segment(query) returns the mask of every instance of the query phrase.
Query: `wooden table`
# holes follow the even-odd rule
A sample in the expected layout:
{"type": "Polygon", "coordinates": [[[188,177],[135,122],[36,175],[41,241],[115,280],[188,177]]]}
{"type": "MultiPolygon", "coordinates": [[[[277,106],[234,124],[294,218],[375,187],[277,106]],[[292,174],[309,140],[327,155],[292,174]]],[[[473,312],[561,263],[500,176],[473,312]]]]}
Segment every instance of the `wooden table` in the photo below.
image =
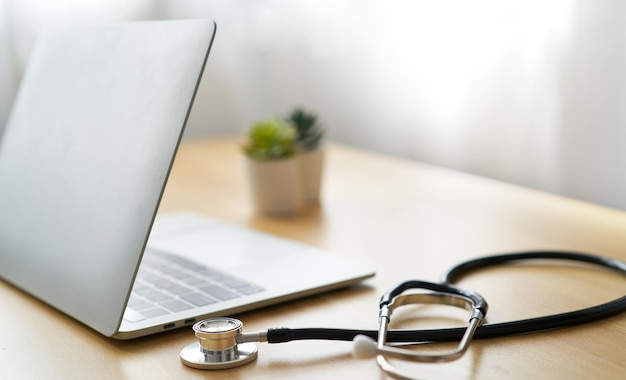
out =
{"type": "MultiPolygon", "coordinates": [[[[405,279],[437,281],[440,273],[457,262],[480,255],[538,249],[559,249],[596,253],[626,260],[626,213],[445,169],[381,155],[336,144],[328,144],[322,201],[293,217],[266,217],[254,215],[247,192],[244,163],[237,138],[223,138],[183,142],[160,211],[193,210],[232,223],[305,242],[370,265],[378,274],[361,285],[240,315],[248,332],[269,327],[327,327],[376,328],[378,295],[405,279]]],[[[178,354],[181,348],[194,339],[191,331],[184,329],[132,341],[114,341],[101,336],[41,302],[0,281],[0,379],[64,378],[267,379],[382,379],[374,360],[356,360],[351,357],[351,343],[314,341],[259,346],[259,358],[252,364],[236,369],[213,372],[196,371],[180,364],[178,354]]],[[[626,315],[620,315],[592,324],[538,334],[476,341],[463,359],[447,364],[398,364],[419,378],[474,379],[622,379],[626,377],[626,315]]],[[[558,312],[588,306],[625,294],[626,279],[617,274],[576,266],[563,267],[543,263],[481,271],[464,279],[460,284],[477,290],[490,302],[489,321],[497,322],[558,312]]],[[[458,326],[464,324],[465,313],[443,307],[416,307],[393,316],[412,322],[398,324],[402,327],[458,326]]]]}

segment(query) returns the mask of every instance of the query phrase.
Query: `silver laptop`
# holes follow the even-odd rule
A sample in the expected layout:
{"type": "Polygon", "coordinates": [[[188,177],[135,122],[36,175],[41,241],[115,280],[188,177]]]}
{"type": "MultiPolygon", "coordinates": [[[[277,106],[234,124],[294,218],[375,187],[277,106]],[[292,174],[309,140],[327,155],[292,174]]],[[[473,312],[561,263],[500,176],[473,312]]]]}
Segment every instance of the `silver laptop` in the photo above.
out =
{"type": "Polygon", "coordinates": [[[0,145],[0,277],[108,337],[127,339],[188,325],[201,318],[231,314],[355,283],[374,275],[371,269],[296,242],[284,240],[189,213],[178,213],[155,219],[156,212],[215,33],[215,23],[203,20],[149,21],[74,29],[57,29],[44,32],[31,57],[0,145]]]}

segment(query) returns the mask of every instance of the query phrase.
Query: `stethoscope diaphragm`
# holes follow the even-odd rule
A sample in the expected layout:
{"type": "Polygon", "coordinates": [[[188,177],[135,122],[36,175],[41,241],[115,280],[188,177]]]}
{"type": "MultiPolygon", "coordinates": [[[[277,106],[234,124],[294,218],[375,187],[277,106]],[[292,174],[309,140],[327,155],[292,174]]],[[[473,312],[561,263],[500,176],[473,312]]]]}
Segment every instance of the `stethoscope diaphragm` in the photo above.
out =
{"type": "Polygon", "coordinates": [[[241,333],[243,323],[237,319],[231,318],[214,318],[201,321],[195,324],[193,328],[198,341],[188,345],[183,348],[180,353],[180,358],[182,363],[190,367],[197,369],[225,369],[237,367],[253,361],[257,358],[258,352],[256,345],[250,342],[238,344],[236,339],[241,333]]]}

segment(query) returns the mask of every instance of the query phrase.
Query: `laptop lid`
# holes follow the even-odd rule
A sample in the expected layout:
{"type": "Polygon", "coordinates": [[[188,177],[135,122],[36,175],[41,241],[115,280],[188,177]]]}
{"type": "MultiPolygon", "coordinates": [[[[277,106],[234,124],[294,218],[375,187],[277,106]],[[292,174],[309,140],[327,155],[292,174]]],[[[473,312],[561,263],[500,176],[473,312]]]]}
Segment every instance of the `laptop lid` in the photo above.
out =
{"type": "Polygon", "coordinates": [[[53,29],[43,33],[34,50],[25,73],[0,145],[0,277],[109,337],[117,331],[134,277],[214,36],[215,23],[204,20],[148,21],[74,29],[53,29]]]}

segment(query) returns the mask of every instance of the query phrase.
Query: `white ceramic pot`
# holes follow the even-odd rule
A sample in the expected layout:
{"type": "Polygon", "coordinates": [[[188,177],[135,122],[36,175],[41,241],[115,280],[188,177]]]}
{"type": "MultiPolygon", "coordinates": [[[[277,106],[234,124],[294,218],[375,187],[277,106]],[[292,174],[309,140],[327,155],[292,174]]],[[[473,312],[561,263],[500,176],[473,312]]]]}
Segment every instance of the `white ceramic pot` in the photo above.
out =
{"type": "Polygon", "coordinates": [[[302,186],[302,195],[303,201],[312,203],[319,202],[322,179],[323,164],[324,158],[324,151],[320,149],[316,149],[316,150],[304,152],[299,155],[302,186]]]}
{"type": "Polygon", "coordinates": [[[287,215],[296,213],[300,209],[302,202],[302,195],[300,171],[300,159],[296,156],[284,159],[262,161],[246,158],[246,164],[252,200],[255,211],[260,214],[277,215],[287,215]]]}

